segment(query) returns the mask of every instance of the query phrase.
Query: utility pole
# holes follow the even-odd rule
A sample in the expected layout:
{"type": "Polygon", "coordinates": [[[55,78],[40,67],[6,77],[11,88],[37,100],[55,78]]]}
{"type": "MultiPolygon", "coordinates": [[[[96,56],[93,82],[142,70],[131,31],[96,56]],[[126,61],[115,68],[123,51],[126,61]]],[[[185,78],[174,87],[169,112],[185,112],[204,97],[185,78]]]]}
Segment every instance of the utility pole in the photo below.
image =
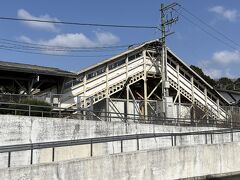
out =
{"type": "Polygon", "coordinates": [[[170,96],[169,95],[169,90],[170,86],[168,81],[167,68],[167,56],[166,41],[166,37],[174,33],[175,32],[171,32],[171,26],[172,24],[177,22],[178,20],[178,16],[174,16],[175,8],[180,5],[176,4],[178,3],[174,3],[164,6],[164,4],[161,4],[161,10],[160,8],[161,16],[161,37],[159,40],[159,44],[161,44],[161,46],[158,46],[157,51],[159,53],[160,57],[159,61],[161,61],[161,68],[162,84],[162,97],[163,101],[165,101],[164,105],[165,107],[165,116],[166,114],[166,108],[167,106],[166,97],[170,96]]]}
{"type": "Polygon", "coordinates": [[[172,16],[172,12],[173,12],[175,7],[179,5],[176,3],[172,3],[172,4],[165,6],[163,5],[165,4],[161,4],[161,10],[160,8],[161,14],[161,37],[159,40],[162,46],[161,53],[161,64],[162,82],[162,96],[164,97],[169,96],[169,84],[167,76],[167,58],[166,41],[166,37],[174,33],[172,32],[170,32],[170,26],[177,21],[178,21],[178,17],[174,17],[172,16]],[[170,14],[170,19],[168,19],[168,15],[170,14]],[[166,26],[168,27],[168,31],[166,30],[166,26]]]}

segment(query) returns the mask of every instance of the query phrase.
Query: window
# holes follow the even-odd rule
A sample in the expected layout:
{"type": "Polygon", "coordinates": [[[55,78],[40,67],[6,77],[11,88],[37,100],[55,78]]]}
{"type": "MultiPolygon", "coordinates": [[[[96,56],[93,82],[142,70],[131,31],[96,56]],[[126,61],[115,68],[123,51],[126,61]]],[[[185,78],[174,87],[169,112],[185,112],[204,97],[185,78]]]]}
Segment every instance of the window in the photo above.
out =
{"type": "Polygon", "coordinates": [[[142,56],[142,52],[138,52],[138,53],[132,55],[128,57],[128,61],[131,61],[138,58],[142,56]]]}
{"type": "Polygon", "coordinates": [[[198,88],[203,92],[204,92],[204,88],[200,86],[198,88]]]}
{"type": "Polygon", "coordinates": [[[208,91],[207,94],[207,95],[211,100],[211,95],[208,91]]]}
{"type": "Polygon", "coordinates": [[[142,52],[140,52],[136,54],[135,57],[136,59],[142,56],[142,52]]]}
{"type": "Polygon", "coordinates": [[[195,81],[194,80],[194,85],[200,90],[203,92],[204,92],[204,88],[195,81]]]}
{"type": "Polygon", "coordinates": [[[194,81],[194,84],[197,88],[198,86],[198,85],[196,81],[194,81]]]}
{"type": "Polygon", "coordinates": [[[217,102],[217,99],[216,98],[212,96],[212,100],[215,102],[217,102]]]}
{"type": "Polygon", "coordinates": [[[87,74],[87,79],[90,79],[95,77],[99,75],[104,73],[105,72],[105,68],[103,67],[101,68],[100,68],[87,74]]]}
{"type": "Polygon", "coordinates": [[[135,59],[135,55],[130,56],[128,57],[128,61],[131,61],[135,59]]]}
{"type": "Polygon", "coordinates": [[[184,73],[181,69],[179,70],[180,74],[182,74],[184,77],[184,73]]]}
{"type": "Polygon", "coordinates": [[[64,86],[65,89],[72,87],[82,82],[83,82],[83,77],[78,77],[80,78],[74,79],[65,83],[64,86]]]}
{"type": "Polygon", "coordinates": [[[189,75],[185,74],[186,80],[187,78],[190,82],[191,80],[191,79],[189,75]]]}
{"type": "Polygon", "coordinates": [[[73,84],[72,82],[73,86],[74,86],[82,82],[83,82],[83,77],[79,77],[79,78],[73,80],[73,84]]]}
{"type": "Polygon", "coordinates": [[[174,64],[171,60],[171,66],[176,69],[176,67],[175,62],[174,64]]]}
{"type": "Polygon", "coordinates": [[[125,59],[120,59],[122,60],[119,60],[115,62],[114,62],[108,66],[109,70],[113,69],[119,66],[120,66],[125,63],[125,59]]]}

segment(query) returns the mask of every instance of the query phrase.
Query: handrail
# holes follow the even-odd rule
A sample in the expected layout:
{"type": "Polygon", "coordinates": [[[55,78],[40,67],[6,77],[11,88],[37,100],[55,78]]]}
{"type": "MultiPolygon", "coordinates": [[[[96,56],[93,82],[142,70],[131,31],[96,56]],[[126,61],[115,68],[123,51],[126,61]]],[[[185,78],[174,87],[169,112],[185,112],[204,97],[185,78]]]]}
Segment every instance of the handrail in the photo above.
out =
{"type": "Polygon", "coordinates": [[[52,148],[70,146],[80,145],[91,144],[104,143],[118,141],[131,140],[138,139],[155,138],[159,137],[188,136],[196,135],[221,134],[237,133],[240,132],[240,130],[230,129],[220,129],[222,130],[218,130],[198,131],[187,132],[173,133],[149,133],[133,134],[129,135],[109,136],[105,137],[89,138],[73,140],[55,141],[50,142],[34,143],[22,144],[12,145],[0,146],[0,153],[13,152],[38,149],[52,148]]]}
{"type": "MultiPolygon", "coordinates": [[[[81,91],[74,94],[76,95],[70,96],[65,96],[67,97],[63,100],[66,101],[67,101],[73,97],[76,97],[83,93],[84,92],[83,90],[81,91]]],[[[96,86],[88,87],[87,90],[88,91],[96,87],[97,86],[102,85],[107,82],[105,81],[103,81],[97,84],[94,85],[96,86]]],[[[87,83],[91,83],[96,80],[105,77],[103,76],[107,74],[105,73],[104,73],[100,75],[102,76],[100,77],[91,79],[91,81],[87,81],[87,83]]],[[[108,81],[110,81],[116,78],[117,77],[119,77],[119,75],[120,74],[115,75],[111,77],[110,76],[108,81]]],[[[133,69],[134,69],[143,65],[143,63],[139,64],[138,64],[133,67],[133,69]]],[[[80,88],[80,85],[74,89],[71,89],[72,91],[77,89],[80,88]]],[[[112,84],[110,85],[113,86],[119,82],[117,82],[112,84]]],[[[122,75],[126,72],[122,72],[120,75],[122,75]]],[[[139,71],[135,73],[134,74],[134,75],[138,73],[139,73],[139,71]]],[[[130,70],[129,71],[129,72],[133,70],[132,69],[130,70]]],[[[70,92],[68,91],[66,92],[64,93],[66,93],[70,92]]],[[[76,84],[75,86],[77,86],[76,84]]]]}
{"type": "MultiPolygon", "coordinates": [[[[217,112],[218,110],[217,106],[216,108],[217,104],[217,103],[212,100],[211,98],[207,97],[208,102],[209,101],[208,103],[207,101],[207,106],[208,106],[213,109],[217,112]],[[213,107],[209,102],[210,102],[214,105],[213,107]]],[[[194,87],[198,92],[199,93],[203,96],[205,96],[205,95],[199,88],[194,85],[194,87]]],[[[173,70],[173,72],[177,73],[177,71],[168,63],[167,62],[168,67],[172,70],[173,70]]],[[[224,111],[220,106],[219,110],[221,111],[220,114],[222,117],[226,117],[225,116],[221,114],[224,113],[226,114],[226,112],[224,112],[224,111]]],[[[190,83],[190,81],[181,74],[180,75],[186,82],[190,83]]],[[[189,89],[189,87],[182,81],[180,82],[183,84],[189,89]]],[[[172,71],[168,70],[170,74],[171,73],[176,79],[176,76],[172,73],[170,72],[172,71]]],[[[201,97],[196,93],[197,96],[203,100],[202,97],[201,97]]]]}

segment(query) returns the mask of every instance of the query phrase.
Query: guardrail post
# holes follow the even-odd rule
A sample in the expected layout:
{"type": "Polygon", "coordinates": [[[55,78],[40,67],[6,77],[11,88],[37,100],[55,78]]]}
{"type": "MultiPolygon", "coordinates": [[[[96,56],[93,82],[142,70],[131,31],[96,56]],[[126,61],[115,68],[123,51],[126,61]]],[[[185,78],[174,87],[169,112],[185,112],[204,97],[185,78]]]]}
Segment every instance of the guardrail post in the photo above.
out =
{"type": "Polygon", "coordinates": [[[139,141],[138,134],[136,138],[137,142],[137,150],[139,150],[139,141]]]}
{"type": "Polygon", "coordinates": [[[53,146],[52,151],[52,162],[56,161],[55,160],[55,148],[53,146]]]}
{"type": "Polygon", "coordinates": [[[59,118],[63,117],[61,115],[61,110],[59,108],[59,118]]]}
{"type": "Polygon", "coordinates": [[[29,105],[29,116],[31,116],[31,105],[29,105]]]}
{"type": "Polygon", "coordinates": [[[93,154],[93,143],[91,138],[90,147],[90,155],[92,158],[93,154]]]}
{"type": "Polygon", "coordinates": [[[8,152],[8,167],[10,167],[11,161],[11,152],[8,152]]]}
{"type": "Polygon", "coordinates": [[[177,137],[176,139],[177,136],[175,134],[174,139],[174,146],[176,146],[176,141],[177,137]]]}
{"type": "Polygon", "coordinates": [[[212,133],[210,134],[211,140],[211,144],[213,144],[213,138],[212,133]]]}
{"type": "Polygon", "coordinates": [[[174,138],[172,134],[171,136],[171,142],[172,146],[174,146],[174,142],[173,139],[174,138]]]}
{"type": "Polygon", "coordinates": [[[121,140],[121,154],[123,151],[123,140],[121,140]]]}
{"type": "Polygon", "coordinates": [[[208,144],[207,139],[207,133],[205,133],[205,144],[208,144]]]}
{"type": "Polygon", "coordinates": [[[30,162],[31,166],[33,163],[33,148],[31,148],[31,151],[30,162]]]}
{"type": "Polygon", "coordinates": [[[233,129],[231,129],[231,142],[233,142],[234,141],[233,136],[233,129]]]}

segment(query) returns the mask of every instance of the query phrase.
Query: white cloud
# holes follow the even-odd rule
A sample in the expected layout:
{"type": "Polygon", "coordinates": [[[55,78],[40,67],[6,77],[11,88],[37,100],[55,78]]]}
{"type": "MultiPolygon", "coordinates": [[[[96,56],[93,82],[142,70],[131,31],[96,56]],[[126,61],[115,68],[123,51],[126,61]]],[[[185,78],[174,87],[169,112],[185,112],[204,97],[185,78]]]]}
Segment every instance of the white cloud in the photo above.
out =
{"type": "Polygon", "coordinates": [[[240,52],[236,50],[234,51],[229,51],[225,50],[223,51],[215,52],[212,57],[212,60],[216,62],[221,64],[226,65],[234,63],[240,63],[240,52]]]}
{"type": "Polygon", "coordinates": [[[218,69],[210,68],[203,68],[204,73],[210,76],[211,78],[216,79],[217,79],[223,76],[223,74],[222,70],[218,69]]]}
{"type": "Polygon", "coordinates": [[[97,39],[99,43],[100,44],[109,45],[114,44],[118,42],[119,42],[119,38],[112,34],[113,33],[107,32],[95,32],[97,39]]]}
{"type": "Polygon", "coordinates": [[[95,43],[87,37],[82,33],[75,33],[73,34],[69,33],[67,34],[62,34],[58,35],[51,39],[47,40],[42,40],[38,42],[41,44],[43,44],[53,46],[58,46],[75,47],[90,47],[94,46],[95,43]]]}
{"type": "Polygon", "coordinates": [[[47,49],[48,50],[43,50],[43,52],[48,53],[62,54],[66,54],[68,52],[57,51],[55,50],[62,49],[64,49],[59,47],[67,47],[86,48],[107,46],[113,45],[119,42],[119,38],[113,34],[109,32],[95,32],[96,37],[91,39],[82,33],[73,33],[61,34],[57,35],[53,38],[46,40],[33,40],[28,37],[24,36],[22,36],[18,39],[24,42],[39,44],[42,44],[48,46],[52,46],[47,49]]]}
{"type": "Polygon", "coordinates": [[[221,6],[215,6],[209,9],[210,12],[214,12],[215,13],[221,17],[222,17],[230,21],[236,21],[239,16],[239,14],[237,10],[231,9],[226,9],[225,7],[221,6]]]}
{"type": "Polygon", "coordinates": [[[201,67],[206,74],[215,79],[222,77],[236,78],[238,73],[236,74],[236,70],[232,70],[236,68],[236,64],[240,64],[240,51],[234,50],[236,51],[232,51],[224,50],[222,51],[218,51],[213,53],[211,57],[207,60],[203,60],[198,62],[198,66],[201,67]]]}
{"type": "MultiPolygon", "coordinates": [[[[32,19],[48,21],[60,21],[57,18],[51,17],[47,14],[43,15],[40,15],[39,17],[32,15],[27,11],[23,9],[19,9],[17,13],[18,18],[24,19],[28,19],[32,20],[32,19]]],[[[39,22],[23,21],[23,23],[32,28],[41,29],[55,32],[59,30],[58,29],[55,24],[49,23],[39,22]]]]}
{"type": "Polygon", "coordinates": [[[28,43],[33,43],[31,39],[29,37],[23,36],[21,36],[17,39],[20,41],[28,43]]]}
{"type": "Polygon", "coordinates": [[[227,69],[223,69],[211,68],[206,67],[204,68],[203,69],[204,73],[208,75],[212,78],[214,79],[218,79],[222,77],[225,77],[232,78],[232,79],[237,77],[237,75],[232,74],[231,70],[228,67],[227,69]]]}

